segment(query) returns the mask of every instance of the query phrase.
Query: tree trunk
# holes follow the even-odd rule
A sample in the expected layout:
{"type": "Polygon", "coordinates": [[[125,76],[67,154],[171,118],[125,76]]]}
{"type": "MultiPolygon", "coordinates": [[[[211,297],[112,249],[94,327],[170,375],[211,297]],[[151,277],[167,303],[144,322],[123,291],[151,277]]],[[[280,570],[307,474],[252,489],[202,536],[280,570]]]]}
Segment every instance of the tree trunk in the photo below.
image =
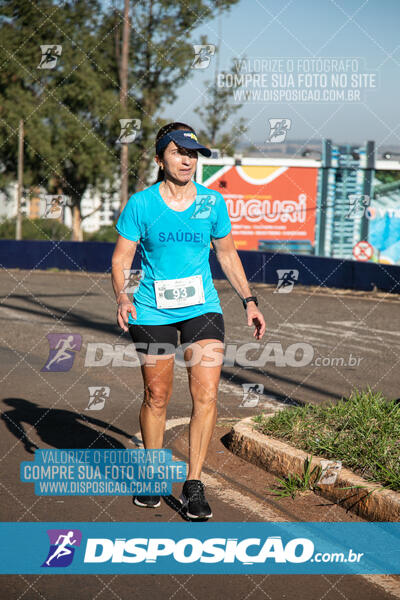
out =
{"type": "Polygon", "coordinates": [[[82,221],[80,207],[78,204],[74,204],[72,210],[72,241],[83,241],[82,221]]]}
{"type": "Polygon", "coordinates": [[[21,203],[23,191],[23,176],[24,142],[24,123],[22,119],[20,119],[19,126],[18,153],[18,174],[17,197],[17,204],[16,227],[16,231],[15,240],[22,240],[22,224],[21,203]]]}
{"type": "MultiPolygon", "coordinates": [[[[123,30],[122,43],[121,62],[119,71],[120,75],[120,98],[121,112],[123,117],[126,118],[128,82],[128,63],[129,51],[130,33],[129,6],[130,0],[124,0],[124,13],[123,30]]],[[[121,144],[120,167],[121,174],[120,195],[120,211],[122,211],[128,200],[128,144],[125,143],[121,144]]]]}
{"type": "Polygon", "coordinates": [[[148,173],[149,161],[147,151],[143,151],[139,160],[136,173],[137,179],[136,177],[136,182],[135,191],[138,192],[144,190],[147,186],[146,178],[148,173]]]}

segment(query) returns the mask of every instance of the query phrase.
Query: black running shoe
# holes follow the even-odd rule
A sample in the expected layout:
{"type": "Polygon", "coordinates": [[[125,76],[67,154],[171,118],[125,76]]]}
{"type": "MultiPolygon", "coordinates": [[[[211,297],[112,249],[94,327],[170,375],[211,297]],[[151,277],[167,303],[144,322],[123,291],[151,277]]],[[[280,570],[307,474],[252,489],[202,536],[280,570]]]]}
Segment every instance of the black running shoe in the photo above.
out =
{"type": "Polygon", "coordinates": [[[141,496],[134,496],[133,499],[134,504],[138,506],[144,507],[153,508],[159,507],[161,503],[160,500],[160,496],[148,496],[145,495],[141,496]]]}
{"type": "Polygon", "coordinates": [[[212,512],[210,507],[205,498],[204,489],[204,484],[199,480],[187,480],[184,484],[180,498],[180,502],[186,510],[187,517],[196,518],[208,518],[212,517],[212,512]]]}

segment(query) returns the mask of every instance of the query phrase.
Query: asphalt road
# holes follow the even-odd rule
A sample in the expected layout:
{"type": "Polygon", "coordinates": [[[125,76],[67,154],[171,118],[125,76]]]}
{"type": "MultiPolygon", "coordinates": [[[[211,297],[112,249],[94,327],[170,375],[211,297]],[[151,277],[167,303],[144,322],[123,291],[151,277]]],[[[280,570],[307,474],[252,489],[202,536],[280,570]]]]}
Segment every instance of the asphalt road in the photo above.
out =
{"type": "MultiPolygon", "coordinates": [[[[183,521],[174,501],[164,502],[158,510],[134,508],[129,497],[37,497],[32,484],[19,482],[19,462],[33,459],[33,448],[134,448],[140,441],[138,414],[143,392],[140,369],[124,351],[131,339],[115,325],[115,303],[109,277],[96,274],[10,271],[0,274],[1,311],[0,318],[2,435],[0,441],[2,499],[1,521],[183,521]],[[49,354],[48,334],[81,335],[81,345],[68,372],[42,372],[49,354]],[[92,387],[110,388],[101,410],[87,410],[92,387]]],[[[243,344],[253,343],[252,330],[247,327],[241,302],[227,282],[216,282],[224,313],[227,346],[231,347],[223,370],[219,393],[219,418],[207,458],[203,479],[216,521],[358,521],[362,519],[311,493],[292,499],[279,500],[267,491],[275,483],[275,477],[230,454],[223,443],[233,421],[261,411],[278,410],[287,402],[325,402],[347,396],[353,389],[370,387],[390,398],[399,397],[400,332],[395,327],[400,299],[396,296],[341,293],[333,290],[297,289],[288,294],[275,293],[271,286],[253,285],[267,322],[267,332],[260,345],[243,349],[243,344]],[[242,384],[260,384],[251,400],[244,394],[242,384]]],[[[0,576],[0,588],[9,599],[92,598],[185,598],[280,599],[324,600],[400,598],[400,578],[377,576],[240,576],[173,575],[153,576],[32,576],[0,576]]],[[[169,406],[165,443],[181,461],[187,456],[187,425],[191,408],[185,368],[176,364],[173,395],[169,406]]],[[[179,497],[180,485],[174,485],[174,496],[179,497]]]]}

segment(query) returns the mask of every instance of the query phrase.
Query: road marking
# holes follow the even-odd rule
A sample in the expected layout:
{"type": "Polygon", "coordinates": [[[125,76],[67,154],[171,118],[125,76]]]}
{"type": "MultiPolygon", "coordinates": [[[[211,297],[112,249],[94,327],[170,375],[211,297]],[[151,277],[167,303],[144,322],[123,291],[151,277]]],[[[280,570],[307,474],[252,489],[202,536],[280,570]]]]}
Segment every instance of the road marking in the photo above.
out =
{"type": "Polygon", "coordinates": [[[34,323],[46,323],[46,322],[50,323],[54,321],[54,319],[42,317],[43,316],[33,316],[28,313],[24,311],[22,313],[15,309],[11,309],[7,307],[3,306],[2,308],[0,320],[15,320],[34,323]]]}
{"type": "Polygon", "coordinates": [[[260,517],[267,521],[278,522],[288,522],[286,517],[284,517],[259,501],[252,498],[248,495],[227,486],[227,482],[223,480],[205,473],[202,474],[202,479],[206,486],[212,490],[213,494],[217,496],[221,501],[233,506],[242,511],[246,514],[250,512],[254,514],[255,516],[260,517]]]}
{"type": "MultiPolygon", "coordinates": [[[[359,322],[355,321],[328,321],[327,323],[335,324],[340,325],[346,327],[357,329],[361,329],[365,330],[365,324],[360,324],[359,322]]],[[[386,334],[384,335],[391,335],[395,336],[400,337],[400,332],[396,332],[392,331],[379,329],[368,327],[368,331],[373,332],[386,334]]]]}
{"type": "MultiPolygon", "coordinates": [[[[270,332],[280,336],[304,340],[310,342],[314,342],[320,346],[333,347],[333,344],[326,340],[322,343],[321,338],[329,336],[335,338],[336,346],[338,337],[340,340],[340,346],[360,351],[360,344],[363,344],[363,352],[376,354],[380,352],[383,347],[387,347],[387,342],[378,333],[374,336],[374,331],[384,333],[388,335],[390,332],[379,330],[368,329],[371,333],[362,335],[358,332],[349,330],[345,331],[341,331],[335,328],[330,328],[317,325],[307,324],[295,324],[286,324],[277,329],[269,329],[270,332]],[[283,328],[289,329],[290,333],[286,333],[283,328]],[[369,347],[371,343],[375,345],[374,349],[369,347]],[[358,342],[358,345],[349,342],[358,342]],[[314,337],[318,335],[322,337],[314,337]]],[[[400,351],[400,345],[391,341],[390,344],[391,349],[400,351]]]]}

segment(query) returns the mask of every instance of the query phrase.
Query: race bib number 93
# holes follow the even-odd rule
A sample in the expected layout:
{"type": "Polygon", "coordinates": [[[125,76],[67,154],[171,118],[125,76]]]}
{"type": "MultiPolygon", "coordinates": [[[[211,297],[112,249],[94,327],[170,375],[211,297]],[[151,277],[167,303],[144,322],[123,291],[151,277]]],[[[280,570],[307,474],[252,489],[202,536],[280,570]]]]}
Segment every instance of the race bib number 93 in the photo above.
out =
{"type": "Polygon", "coordinates": [[[167,280],[154,280],[157,308],[163,309],[184,307],[204,303],[205,301],[203,284],[201,275],[195,275],[190,277],[167,280]]]}

